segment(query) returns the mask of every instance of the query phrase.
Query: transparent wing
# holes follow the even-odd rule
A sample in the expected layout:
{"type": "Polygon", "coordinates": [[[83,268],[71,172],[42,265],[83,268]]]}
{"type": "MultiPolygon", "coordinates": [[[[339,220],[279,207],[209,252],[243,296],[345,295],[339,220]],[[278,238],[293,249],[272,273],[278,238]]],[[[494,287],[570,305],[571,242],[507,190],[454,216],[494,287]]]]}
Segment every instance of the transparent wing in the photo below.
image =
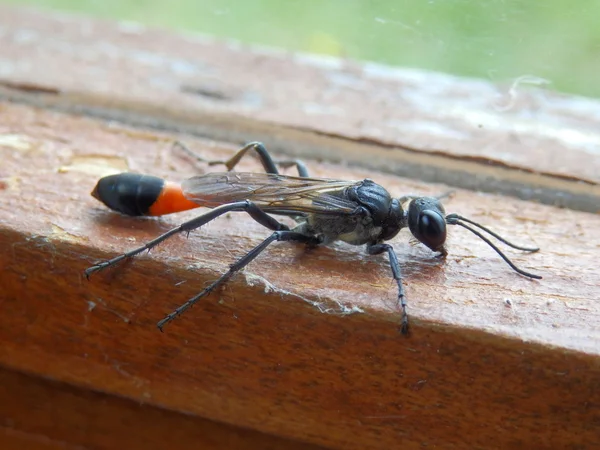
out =
{"type": "Polygon", "coordinates": [[[358,184],[361,182],[329,179],[296,177],[264,173],[225,172],[223,173],[210,173],[185,180],[182,184],[183,194],[190,200],[206,207],[213,207],[238,201],[249,200],[254,202],[265,211],[282,214],[305,213],[350,214],[360,205],[344,196],[344,189],[358,184]]]}

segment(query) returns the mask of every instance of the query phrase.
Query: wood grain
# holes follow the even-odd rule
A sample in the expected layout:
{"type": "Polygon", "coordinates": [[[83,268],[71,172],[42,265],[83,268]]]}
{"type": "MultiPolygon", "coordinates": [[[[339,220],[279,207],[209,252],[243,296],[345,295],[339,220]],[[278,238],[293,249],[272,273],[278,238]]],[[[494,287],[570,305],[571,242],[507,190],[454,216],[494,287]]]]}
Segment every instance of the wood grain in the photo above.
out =
{"type": "Polygon", "coordinates": [[[10,423],[4,423],[0,430],[0,438],[4,449],[18,448],[63,449],[102,448],[106,449],[127,448],[164,449],[167,442],[170,448],[186,448],[192,441],[197,448],[214,449],[260,449],[270,450],[284,448],[295,450],[317,450],[321,447],[291,441],[253,431],[208,421],[189,415],[178,414],[138,402],[86,390],[77,389],[65,384],[0,369],[0,416],[10,417],[10,423]]]}
{"type": "MultiPolygon", "coordinates": [[[[139,130],[22,106],[1,104],[0,149],[2,156],[0,202],[0,306],[4,319],[0,332],[0,365],[9,370],[28,373],[84,389],[130,399],[145,405],[312,444],[345,449],[447,447],[466,448],[593,448],[599,441],[600,336],[598,332],[600,280],[597,268],[599,216],[505,198],[458,190],[446,208],[484,222],[519,243],[533,242],[543,250],[535,255],[510,254],[520,266],[543,274],[544,280],[530,281],[512,272],[489,248],[462,230],[450,230],[450,257],[442,262],[420,246],[409,246],[406,232],[394,240],[405,276],[414,334],[406,340],[399,333],[394,287],[385,259],[365,256],[362,249],[343,245],[307,251],[301,246],[274,246],[217,294],[210,297],[159,334],[154,323],[225,269],[230,262],[265,237],[265,230],[242,214],[230,214],[186,239],[180,236],[115,271],[85,280],[81,272],[96,259],[115,255],[151,238],[195,213],[149,220],[122,217],[106,210],[88,195],[99,175],[125,169],[146,171],[178,180],[202,170],[170,151],[170,141],[181,138],[202,154],[223,158],[234,146],[139,130]]],[[[369,177],[388,187],[393,194],[445,192],[448,186],[421,183],[388,175],[309,161],[315,175],[354,179],[369,177]]],[[[185,442],[193,442],[193,433],[186,431],[185,442]]],[[[251,161],[244,168],[254,170],[257,164],[251,161]]],[[[13,423],[14,432],[27,430],[13,423]]]]}
{"type": "Polygon", "coordinates": [[[282,153],[344,162],[421,180],[447,183],[458,187],[496,192],[597,213],[600,205],[600,159],[596,157],[600,138],[597,118],[600,111],[599,101],[560,95],[541,89],[528,89],[512,80],[500,85],[441,74],[255,48],[199,35],[180,35],[164,31],[73,16],[0,6],[0,59],[4,67],[0,81],[0,97],[125,122],[131,125],[160,128],[239,143],[258,139],[282,153]],[[29,64],[15,63],[24,57],[29,64]]]}

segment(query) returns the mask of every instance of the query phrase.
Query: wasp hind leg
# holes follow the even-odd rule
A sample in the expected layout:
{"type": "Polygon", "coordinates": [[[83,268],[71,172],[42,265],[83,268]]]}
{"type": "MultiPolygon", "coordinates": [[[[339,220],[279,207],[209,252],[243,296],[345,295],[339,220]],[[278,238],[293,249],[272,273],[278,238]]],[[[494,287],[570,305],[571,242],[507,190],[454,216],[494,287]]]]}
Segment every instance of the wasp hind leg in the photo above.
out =
{"type": "Polygon", "coordinates": [[[195,304],[199,300],[208,295],[215,289],[229,280],[234,275],[257,257],[272,243],[276,241],[291,241],[309,244],[318,243],[318,238],[316,237],[288,230],[276,231],[261,243],[231,265],[228,271],[196,295],[188,300],[156,324],[161,332],[164,326],[173,320],[195,304]]]}
{"type": "Polygon", "coordinates": [[[234,168],[249,150],[255,150],[260,161],[267,173],[275,174],[279,174],[278,165],[282,168],[296,167],[299,177],[309,177],[308,169],[302,161],[298,160],[274,160],[263,144],[259,142],[252,142],[247,144],[239,150],[229,159],[225,161],[215,160],[208,160],[199,155],[177,140],[173,146],[182,150],[189,156],[197,161],[211,165],[225,165],[230,172],[234,168]]]}
{"type": "Polygon", "coordinates": [[[173,236],[182,232],[190,232],[204,225],[218,217],[228,212],[235,211],[244,211],[250,215],[254,220],[265,227],[275,231],[286,231],[290,228],[266,213],[255,204],[249,201],[243,201],[222,205],[202,215],[183,223],[141,246],[130,251],[108,260],[100,262],[88,268],[84,272],[87,278],[94,273],[103,270],[120,262],[152,248],[173,236]]]}

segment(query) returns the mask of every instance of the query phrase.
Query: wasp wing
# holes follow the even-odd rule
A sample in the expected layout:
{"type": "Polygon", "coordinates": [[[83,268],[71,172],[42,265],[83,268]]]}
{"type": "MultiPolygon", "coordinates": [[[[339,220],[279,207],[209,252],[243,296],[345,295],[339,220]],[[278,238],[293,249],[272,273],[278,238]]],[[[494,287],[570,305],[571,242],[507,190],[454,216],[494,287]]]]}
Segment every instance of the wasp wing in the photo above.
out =
{"type": "Polygon", "coordinates": [[[353,213],[359,205],[344,195],[344,190],[361,182],[318,178],[297,177],[266,173],[223,172],[225,173],[210,173],[185,180],[182,184],[183,192],[186,198],[200,205],[208,207],[215,207],[220,205],[239,201],[250,200],[267,212],[292,215],[296,213],[347,214],[353,213]]]}

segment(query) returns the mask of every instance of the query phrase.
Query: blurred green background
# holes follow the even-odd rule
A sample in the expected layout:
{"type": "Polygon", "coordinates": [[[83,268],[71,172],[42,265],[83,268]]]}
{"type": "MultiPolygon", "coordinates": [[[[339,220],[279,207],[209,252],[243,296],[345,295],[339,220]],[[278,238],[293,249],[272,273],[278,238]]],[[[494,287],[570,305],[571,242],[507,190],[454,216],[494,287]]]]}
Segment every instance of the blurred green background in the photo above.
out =
{"type": "Polygon", "coordinates": [[[105,18],[123,19],[167,28],[188,30],[283,48],[379,62],[387,64],[435,70],[460,75],[473,76],[507,84],[525,75],[529,83],[559,91],[600,97],[600,0],[565,1],[561,0],[531,1],[503,0],[260,0],[81,0],[0,0],[6,3],[24,4],[84,13],[105,18]]]}

